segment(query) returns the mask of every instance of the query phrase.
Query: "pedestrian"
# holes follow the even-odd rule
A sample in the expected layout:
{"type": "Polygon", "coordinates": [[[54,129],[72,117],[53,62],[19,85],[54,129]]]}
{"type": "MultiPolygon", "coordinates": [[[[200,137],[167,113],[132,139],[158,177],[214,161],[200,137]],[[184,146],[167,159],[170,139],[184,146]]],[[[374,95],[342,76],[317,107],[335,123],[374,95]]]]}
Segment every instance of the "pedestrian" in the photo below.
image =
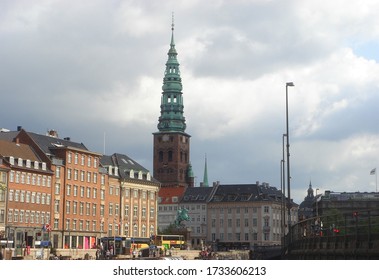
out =
{"type": "Polygon", "coordinates": [[[0,260],[3,260],[3,255],[1,249],[0,250],[0,260]]]}

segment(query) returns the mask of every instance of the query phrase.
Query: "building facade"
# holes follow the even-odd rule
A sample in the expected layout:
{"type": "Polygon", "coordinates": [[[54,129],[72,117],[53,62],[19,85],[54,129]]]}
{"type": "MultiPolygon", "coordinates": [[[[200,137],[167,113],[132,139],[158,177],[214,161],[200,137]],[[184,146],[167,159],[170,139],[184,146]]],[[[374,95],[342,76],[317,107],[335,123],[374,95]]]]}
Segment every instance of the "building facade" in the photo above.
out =
{"type": "MultiPolygon", "coordinates": [[[[262,246],[280,245],[283,236],[282,217],[282,196],[281,192],[265,183],[261,184],[257,183],[256,184],[234,185],[218,185],[214,187],[207,205],[207,238],[208,242],[212,243],[216,250],[243,249],[248,249],[255,245],[262,246]]],[[[294,204],[290,215],[293,223],[297,223],[297,208],[294,204]]]]}
{"type": "Polygon", "coordinates": [[[202,249],[207,243],[207,203],[212,191],[212,187],[205,187],[201,187],[187,188],[180,202],[179,207],[184,208],[188,210],[188,216],[190,217],[190,221],[183,221],[183,224],[186,229],[189,229],[190,234],[189,239],[191,243],[190,246],[195,249],[202,249]]]}
{"type": "Polygon", "coordinates": [[[44,230],[44,226],[50,223],[52,212],[52,183],[53,173],[47,166],[46,162],[42,161],[30,146],[16,142],[11,142],[0,140],[0,154],[3,159],[3,164],[7,164],[10,167],[7,173],[3,168],[2,175],[2,190],[1,198],[3,207],[0,211],[4,224],[5,236],[7,239],[7,243],[16,248],[20,248],[41,246],[43,241],[49,241],[48,233],[44,230]]]}
{"type": "Polygon", "coordinates": [[[120,236],[138,238],[148,238],[157,231],[157,202],[160,183],[151,176],[150,172],[125,155],[117,154],[107,156],[88,150],[83,143],[72,142],[69,138],[60,139],[55,131],[50,131],[45,135],[28,132],[19,127],[17,131],[0,135],[0,147],[2,183],[0,197],[0,209],[4,209],[4,234],[9,247],[27,247],[50,246],[54,248],[83,249],[96,248],[100,243],[101,238],[107,236],[120,236]]]}

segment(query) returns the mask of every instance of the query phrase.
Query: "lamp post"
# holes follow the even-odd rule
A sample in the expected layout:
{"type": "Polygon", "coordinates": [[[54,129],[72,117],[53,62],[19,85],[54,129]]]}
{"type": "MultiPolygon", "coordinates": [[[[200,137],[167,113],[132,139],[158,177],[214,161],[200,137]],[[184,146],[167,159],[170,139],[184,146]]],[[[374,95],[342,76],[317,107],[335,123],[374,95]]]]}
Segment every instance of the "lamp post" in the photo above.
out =
{"type": "Polygon", "coordinates": [[[287,184],[288,192],[287,190],[288,196],[288,230],[290,240],[291,238],[291,206],[290,187],[290,161],[289,156],[290,158],[289,145],[290,147],[289,140],[290,138],[289,133],[289,129],[288,110],[288,87],[293,87],[295,83],[291,82],[287,82],[286,85],[286,141],[287,163],[287,184]]]}
{"type": "Polygon", "coordinates": [[[317,194],[318,196],[317,192],[319,189],[320,188],[316,188],[316,216],[318,219],[318,197],[317,194]]]}
{"type": "Polygon", "coordinates": [[[282,153],[281,168],[280,172],[281,176],[281,185],[282,199],[281,203],[282,219],[282,240],[284,246],[285,229],[286,223],[286,203],[285,192],[286,194],[285,187],[286,185],[285,182],[285,140],[286,134],[283,134],[282,137],[282,153]]]}

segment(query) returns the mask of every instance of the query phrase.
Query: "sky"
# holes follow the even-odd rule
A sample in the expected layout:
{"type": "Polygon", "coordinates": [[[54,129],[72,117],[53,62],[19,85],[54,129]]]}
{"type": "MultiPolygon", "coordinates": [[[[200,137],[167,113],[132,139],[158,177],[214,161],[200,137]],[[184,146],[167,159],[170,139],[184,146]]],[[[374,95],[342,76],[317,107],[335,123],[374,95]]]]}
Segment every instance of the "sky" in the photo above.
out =
{"type": "Polygon", "coordinates": [[[280,189],[280,163],[282,159],[282,136],[286,131],[286,82],[293,82],[295,87],[288,87],[288,110],[290,153],[291,195],[295,202],[301,203],[306,195],[309,183],[320,193],[329,190],[337,192],[349,191],[372,192],[377,190],[376,175],[370,175],[370,171],[379,167],[379,77],[379,1],[307,0],[232,0],[202,1],[198,0],[134,1],[100,0],[77,1],[61,0],[0,0],[0,93],[1,99],[0,128],[15,130],[20,125],[27,131],[44,134],[51,129],[56,130],[60,138],[70,137],[72,141],[84,143],[88,149],[109,155],[115,153],[126,154],[152,172],[153,152],[153,133],[157,131],[164,72],[171,36],[172,15],[174,14],[174,34],[183,85],[184,114],[187,126],[186,132],[192,136],[190,158],[198,186],[202,181],[206,156],[209,183],[218,181],[222,184],[244,184],[266,182],[280,189]]]}

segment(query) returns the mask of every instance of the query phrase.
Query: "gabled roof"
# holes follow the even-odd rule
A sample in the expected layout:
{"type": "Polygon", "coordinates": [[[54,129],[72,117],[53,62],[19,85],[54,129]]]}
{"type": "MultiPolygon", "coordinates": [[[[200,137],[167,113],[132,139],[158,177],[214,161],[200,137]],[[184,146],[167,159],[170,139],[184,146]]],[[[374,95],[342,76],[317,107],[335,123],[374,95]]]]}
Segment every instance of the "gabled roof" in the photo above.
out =
{"type": "Polygon", "coordinates": [[[0,155],[4,157],[9,157],[11,156],[15,158],[22,158],[23,160],[40,161],[40,159],[29,145],[6,141],[4,140],[0,140],[0,155]]]}
{"type": "Polygon", "coordinates": [[[159,204],[178,204],[182,197],[185,191],[185,187],[179,186],[181,187],[164,187],[160,188],[158,196],[159,196],[160,200],[159,204]],[[177,198],[177,201],[173,200],[173,198],[177,198]]]}

